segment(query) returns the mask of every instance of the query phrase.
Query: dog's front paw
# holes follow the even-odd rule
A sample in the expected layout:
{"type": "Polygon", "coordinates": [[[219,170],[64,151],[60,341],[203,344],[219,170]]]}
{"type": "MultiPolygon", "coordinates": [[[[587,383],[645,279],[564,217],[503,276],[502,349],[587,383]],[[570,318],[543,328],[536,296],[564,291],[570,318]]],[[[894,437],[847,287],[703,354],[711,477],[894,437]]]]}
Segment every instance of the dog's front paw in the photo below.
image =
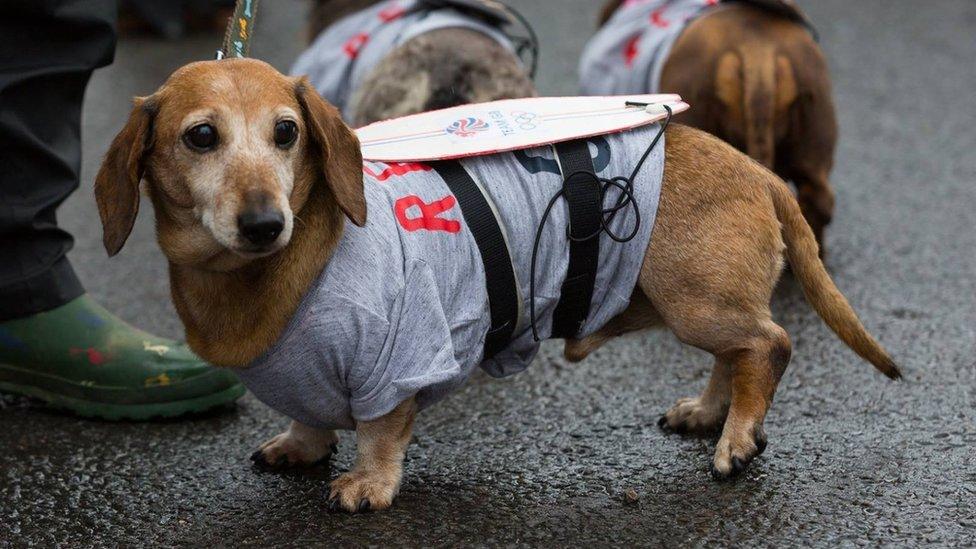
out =
{"type": "Polygon", "coordinates": [[[338,437],[334,431],[314,429],[294,422],[287,431],[276,436],[262,444],[260,448],[252,454],[251,459],[259,467],[266,469],[280,469],[289,467],[310,466],[326,460],[337,451],[338,437]]]}
{"type": "Polygon", "coordinates": [[[710,402],[703,402],[701,398],[686,398],[678,401],[665,415],[661,417],[658,423],[662,429],[679,433],[710,434],[720,431],[725,421],[728,408],[720,403],[710,402]]]}
{"type": "Polygon", "coordinates": [[[399,489],[401,475],[399,471],[389,471],[363,470],[356,469],[340,476],[331,483],[331,489],[329,501],[329,510],[334,511],[344,510],[350,512],[360,512],[382,510],[390,507],[399,489]]]}
{"type": "Polygon", "coordinates": [[[727,429],[718,442],[713,462],[712,475],[716,480],[724,480],[738,475],[744,471],[755,457],[763,453],[767,445],[767,438],[762,425],[757,425],[752,428],[739,430],[727,429]]]}

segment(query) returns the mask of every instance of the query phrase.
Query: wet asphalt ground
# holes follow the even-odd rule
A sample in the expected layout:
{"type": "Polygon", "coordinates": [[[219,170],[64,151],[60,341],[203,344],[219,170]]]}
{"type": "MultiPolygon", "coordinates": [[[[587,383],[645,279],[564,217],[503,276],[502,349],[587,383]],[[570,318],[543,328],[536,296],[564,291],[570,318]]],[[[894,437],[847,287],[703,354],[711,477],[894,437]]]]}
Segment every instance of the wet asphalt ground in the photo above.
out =
{"type": "MultiPolygon", "coordinates": [[[[421,415],[409,453],[402,493],[390,511],[360,516],[328,514],[325,502],[328,481],[352,463],[355,451],[348,436],[332,466],[295,474],[259,474],[247,458],[259,442],[283,429],[287,421],[248,396],[234,409],[188,420],[141,424],[86,421],[37,410],[19,400],[5,399],[0,415],[0,545],[467,545],[471,544],[606,545],[970,545],[976,543],[976,168],[974,118],[976,3],[969,0],[809,0],[803,3],[818,26],[833,74],[843,134],[833,181],[838,194],[838,213],[829,233],[830,270],[861,316],[903,365],[907,381],[891,384],[846,349],[823,325],[788,278],[774,297],[775,314],[794,339],[795,353],[766,424],[770,446],[739,481],[716,484],[708,474],[714,441],[664,435],[655,420],[678,398],[698,393],[711,367],[708,357],[661,332],[619,339],[579,366],[563,363],[556,345],[548,346],[530,372],[502,382],[477,376],[464,391],[421,415]],[[629,489],[640,499],[628,503],[629,489]]],[[[71,258],[93,295],[132,323],[178,338],[182,331],[169,300],[165,264],[153,240],[150,208],[145,208],[129,244],[118,259],[105,258],[90,185],[99,160],[125,118],[129,96],[150,93],[176,66],[210,56],[220,37],[201,35],[175,44],[135,38],[121,42],[115,65],[98,73],[89,90],[84,123],[85,153],[82,187],[61,210],[61,219],[78,237],[71,258]]],[[[539,86],[546,95],[574,93],[576,60],[598,11],[595,0],[514,1],[537,26],[544,46],[539,86]]],[[[254,54],[285,70],[302,46],[303,3],[297,0],[264,2],[254,54]]]]}

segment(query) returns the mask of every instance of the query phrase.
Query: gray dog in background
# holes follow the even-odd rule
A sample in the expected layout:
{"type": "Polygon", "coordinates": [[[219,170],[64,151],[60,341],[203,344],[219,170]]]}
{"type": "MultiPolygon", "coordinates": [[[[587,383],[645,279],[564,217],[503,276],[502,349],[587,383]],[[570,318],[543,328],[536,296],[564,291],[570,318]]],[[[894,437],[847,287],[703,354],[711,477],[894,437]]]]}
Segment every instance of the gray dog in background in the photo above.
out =
{"type": "Polygon", "coordinates": [[[482,13],[477,8],[502,9],[492,2],[455,2],[412,0],[316,0],[310,19],[311,46],[301,56],[291,71],[295,75],[306,74],[321,95],[339,108],[346,120],[355,127],[381,120],[470,103],[535,96],[536,91],[528,70],[519,57],[518,48],[502,28],[507,22],[482,13]],[[472,4],[477,9],[466,9],[464,4],[472,4]]]}

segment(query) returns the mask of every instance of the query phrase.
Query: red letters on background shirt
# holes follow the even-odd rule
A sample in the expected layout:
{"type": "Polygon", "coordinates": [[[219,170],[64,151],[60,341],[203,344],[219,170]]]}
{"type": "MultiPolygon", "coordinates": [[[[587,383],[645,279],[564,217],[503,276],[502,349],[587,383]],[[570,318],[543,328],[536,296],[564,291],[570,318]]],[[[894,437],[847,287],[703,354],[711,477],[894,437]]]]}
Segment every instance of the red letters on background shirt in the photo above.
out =
{"type": "Polygon", "coordinates": [[[637,35],[630,39],[625,46],[624,53],[625,63],[628,68],[633,68],[634,63],[639,53],[638,45],[641,37],[641,35],[637,35]]]}
{"type": "Polygon", "coordinates": [[[343,50],[350,59],[355,59],[364,45],[369,41],[369,35],[365,33],[360,33],[355,35],[346,42],[343,48],[343,50]]]}
{"type": "MultiPolygon", "coordinates": [[[[343,46],[343,50],[350,59],[355,59],[358,55],[365,44],[369,42],[370,38],[369,34],[365,32],[361,32],[350,38],[343,46]]],[[[397,5],[392,5],[379,12],[378,17],[382,23],[387,24],[400,18],[407,13],[404,7],[397,5]]]]}
{"type": "Polygon", "coordinates": [[[652,12],[650,20],[653,25],[660,28],[667,28],[670,24],[670,22],[664,18],[663,13],[666,8],[662,7],[652,12]]]}
{"type": "Polygon", "coordinates": [[[379,12],[379,17],[384,23],[388,23],[398,19],[403,16],[406,12],[404,7],[397,5],[393,5],[379,12]]]}

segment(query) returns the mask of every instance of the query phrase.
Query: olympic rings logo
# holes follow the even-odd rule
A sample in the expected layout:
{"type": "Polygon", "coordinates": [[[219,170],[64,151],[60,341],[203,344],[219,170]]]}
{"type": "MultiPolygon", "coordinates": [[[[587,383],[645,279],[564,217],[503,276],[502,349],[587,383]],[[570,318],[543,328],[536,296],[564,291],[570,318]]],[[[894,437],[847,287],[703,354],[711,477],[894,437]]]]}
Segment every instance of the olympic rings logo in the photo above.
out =
{"type": "Polygon", "coordinates": [[[530,131],[536,129],[538,126],[537,117],[538,119],[538,114],[524,111],[512,111],[511,115],[516,125],[523,131],[530,131]]]}

